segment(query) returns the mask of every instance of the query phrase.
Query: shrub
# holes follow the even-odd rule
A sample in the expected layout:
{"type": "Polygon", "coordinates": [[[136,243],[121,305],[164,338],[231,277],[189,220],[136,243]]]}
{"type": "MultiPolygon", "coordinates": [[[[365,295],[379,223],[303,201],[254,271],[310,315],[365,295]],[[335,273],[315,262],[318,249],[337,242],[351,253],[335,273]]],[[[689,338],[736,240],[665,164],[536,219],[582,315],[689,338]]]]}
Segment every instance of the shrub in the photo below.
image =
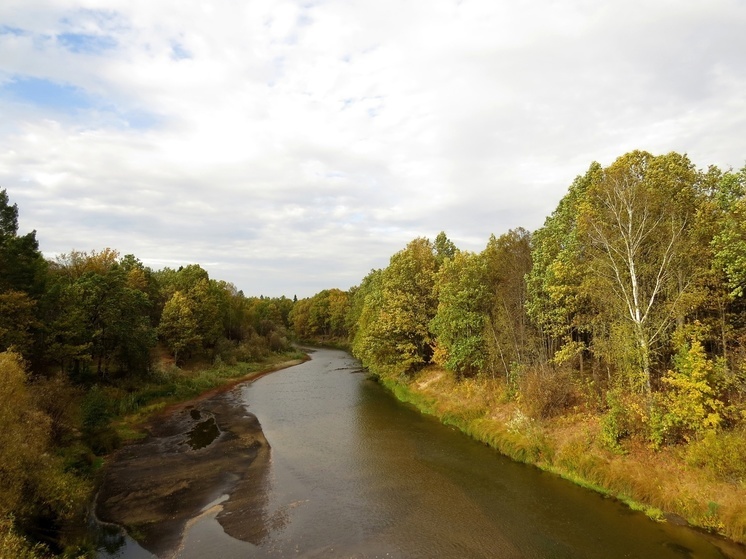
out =
{"type": "Polygon", "coordinates": [[[51,421],[50,426],[50,434],[53,442],[58,444],[71,438],[76,428],[78,428],[81,420],[79,407],[81,395],[81,391],[70,383],[62,374],[35,382],[33,388],[35,405],[46,414],[51,421]]]}
{"type": "Polygon", "coordinates": [[[565,370],[556,371],[536,369],[526,372],[520,380],[520,393],[523,406],[529,416],[537,418],[549,418],[560,414],[577,402],[577,397],[569,371],[565,370]]]}
{"type": "Polygon", "coordinates": [[[82,405],[82,419],[83,427],[87,430],[94,430],[107,424],[112,414],[109,404],[109,399],[103,390],[98,385],[94,385],[84,397],[82,405]]]}
{"type": "Polygon", "coordinates": [[[724,376],[724,363],[708,359],[701,341],[704,330],[696,323],[677,332],[673,338],[679,350],[674,358],[674,370],[669,370],[662,380],[669,388],[661,401],[662,409],[659,428],[662,432],[655,434],[654,444],[662,437],[672,442],[689,441],[711,431],[715,431],[721,426],[724,416],[724,403],[720,400],[717,388],[724,376]]]}
{"type": "Polygon", "coordinates": [[[647,433],[650,419],[648,405],[640,394],[630,393],[618,388],[609,390],[606,394],[607,409],[601,421],[600,441],[605,448],[614,452],[620,453],[624,451],[620,443],[625,439],[637,435],[643,435],[647,433]]]}
{"type": "Polygon", "coordinates": [[[717,433],[710,431],[700,440],[690,444],[687,450],[686,461],[689,466],[707,470],[716,479],[734,483],[746,483],[746,428],[740,427],[739,429],[717,433]]]}
{"type": "Polygon", "coordinates": [[[13,518],[0,516],[0,557],[4,558],[23,559],[41,559],[51,557],[48,549],[40,543],[33,544],[27,540],[15,530],[13,518]]]}

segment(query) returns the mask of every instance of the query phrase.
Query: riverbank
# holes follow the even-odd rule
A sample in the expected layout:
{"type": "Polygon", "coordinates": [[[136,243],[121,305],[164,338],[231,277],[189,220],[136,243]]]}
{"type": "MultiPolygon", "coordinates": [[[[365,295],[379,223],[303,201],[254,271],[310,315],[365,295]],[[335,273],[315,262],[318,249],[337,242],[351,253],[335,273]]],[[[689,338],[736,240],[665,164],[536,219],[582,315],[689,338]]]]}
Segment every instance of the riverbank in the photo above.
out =
{"type": "Polygon", "coordinates": [[[190,521],[198,516],[208,504],[228,496],[227,502],[218,506],[226,512],[225,519],[218,515],[227,533],[262,532],[262,523],[250,523],[251,515],[230,516],[237,510],[257,508],[251,498],[258,499],[262,492],[243,489],[240,494],[250,496],[239,501],[229,498],[237,487],[260,482],[267,467],[269,456],[269,447],[256,417],[245,410],[238,400],[237,391],[238,385],[255,380],[267,374],[302,363],[305,357],[271,363],[246,373],[241,367],[228,369],[238,374],[215,374],[215,369],[195,371],[190,376],[200,375],[212,378],[213,387],[188,400],[179,399],[175,394],[145,405],[134,415],[121,418],[115,425],[118,431],[128,437],[130,443],[107,457],[95,506],[96,516],[100,521],[121,526],[144,548],[158,556],[171,556],[178,548],[190,521]],[[240,526],[231,519],[244,518],[240,526]]]}
{"type": "Polygon", "coordinates": [[[157,414],[168,413],[171,408],[196,399],[204,398],[230,389],[237,384],[256,379],[266,374],[301,363],[309,357],[300,351],[276,354],[260,362],[240,362],[232,365],[220,364],[209,366],[194,366],[188,369],[182,369],[162,364],[158,372],[145,383],[138,383],[131,392],[125,387],[112,387],[102,396],[108,400],[117,403],[109,424],[114,431],[115,441],[125,443],[143,438],[146,434],[146,428],[150,418],[157,414]]]}
{"type": "Polygon", "coordinates": [[[655,452],[642,444],[631,445],[623,455],[605,450],[600,440],[600,424],[598,415],[578,409],[549,420],[537,421],[525,415],[514,400],[505,398],[502,383],[487,379],[464,379],[456,382],[452,374],[438,367],[427,367],[407,381],[386,379],[381,380],[400,400],[413,404],[422,412],[436,416],[442,422],[453,426],[515,460],[536,466],[583,486],[623,501],[633,509],[642,510],[654,520],[685,523],[728,538],[733,542],[718,539],[718,546],[731,556],[741,557],[746,555],[743,545],[746,541],[746,488],[742,482],[726,482],[715,480],[706,470],[688,464],[684,451],[681,447],[667,447],[655,452]]]}
{"type": "Polygon", "coordinates": [[[209,504],[233,492],[236,486],[251,480],[261,479],[269,458],[269,447],[256,417],[246,412],[237,400],[234,392],[222,391],[172,409],[149,422],[147,436],[144,440],[128,445],[109,458],[96,504],[96,515],[100,521],[121,526],[144,548],[158,557],[171,556],[180,546],[187,524],[209,504]]]}

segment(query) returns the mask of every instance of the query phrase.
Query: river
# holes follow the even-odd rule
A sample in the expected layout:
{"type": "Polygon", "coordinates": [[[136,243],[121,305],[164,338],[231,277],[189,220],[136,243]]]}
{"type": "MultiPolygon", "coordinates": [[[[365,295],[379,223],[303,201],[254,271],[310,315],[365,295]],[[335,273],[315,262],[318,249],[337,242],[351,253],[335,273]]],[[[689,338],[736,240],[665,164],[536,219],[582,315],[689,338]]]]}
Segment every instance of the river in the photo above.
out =
{"type": "MultiPolygon", "coordinates": [[[[343,351],[317,350],[306,363],[262,377],[237,389],[247,410],[256,415],[271,446],[269,468],[252,486],[257,493],[242,541],[226,535],[217,516],[218,505],[189,525],[177,556],[181,559],[213,558],[217,559],[305,557],[386,558],[652,558],[721,558],[726,556],[702,535],[688,528],[652,521],[618,503],[529,466],[513,462],[481,444],[402,403],[360,371],[359,363],[343,351]]],[[[151,556],[131,541],[112,554],[101,552],[100,556],[133,559],[151,556]]]]}

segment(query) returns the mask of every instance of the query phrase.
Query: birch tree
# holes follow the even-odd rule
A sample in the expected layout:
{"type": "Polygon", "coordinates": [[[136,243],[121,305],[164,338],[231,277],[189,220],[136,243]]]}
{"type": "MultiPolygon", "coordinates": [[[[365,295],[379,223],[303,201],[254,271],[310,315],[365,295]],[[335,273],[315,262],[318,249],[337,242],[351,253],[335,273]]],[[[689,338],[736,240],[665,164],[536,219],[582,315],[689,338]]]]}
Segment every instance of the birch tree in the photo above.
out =
{"type": "Polygon", "coordinates": [[[695,212],[697,173],[686,156],[673,153],[656,157],[646,152],[635,151],[621,157],[604,170],[588,189],[586,198],[579,208],[579,223],[591,255],[593,276],[587,284],[594,286],[592,296],[599,300],[598,308],[611,320],[620,319],[628,324],[633,334],[638,366],[642,374],[644,391],[651,393],[651,371],[654,352],[675,319],[682,312],[681,303],[691,284],[686,272],[689,265],[688,237],[695,212]]]}

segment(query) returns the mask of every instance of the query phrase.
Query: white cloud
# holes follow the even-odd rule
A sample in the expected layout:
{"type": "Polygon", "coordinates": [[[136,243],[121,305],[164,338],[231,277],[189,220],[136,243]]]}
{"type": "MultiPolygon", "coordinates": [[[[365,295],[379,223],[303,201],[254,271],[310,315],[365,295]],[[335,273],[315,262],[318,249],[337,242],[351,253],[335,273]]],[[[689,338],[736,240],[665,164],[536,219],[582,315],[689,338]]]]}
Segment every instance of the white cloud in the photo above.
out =
{"type": "Polygon", "coordinates": [[[490,235],[518,226],[537,228],[574,180],[594,159],[606,164],[629,149],[687,152],[697,165],[741,166],[744,162],[746,112],[745,7],[740,0],[624,2],[561,1],[497,3],[485,0],[392,2],[251,0],[245,3],[154,2],[147,0],[10,0],[0,5],[0,87],[25,76],[79,89],[90,106],[68,110],[46,107],[0,93],[0,184],[20,206],[22,227],[35,229],[47,253],[112,246],[157,266],[198,262],[248,293],[309,295],[325,287],[350,287],[416,236],[446,231],[461,247],[478,251],[490,235]]]}

